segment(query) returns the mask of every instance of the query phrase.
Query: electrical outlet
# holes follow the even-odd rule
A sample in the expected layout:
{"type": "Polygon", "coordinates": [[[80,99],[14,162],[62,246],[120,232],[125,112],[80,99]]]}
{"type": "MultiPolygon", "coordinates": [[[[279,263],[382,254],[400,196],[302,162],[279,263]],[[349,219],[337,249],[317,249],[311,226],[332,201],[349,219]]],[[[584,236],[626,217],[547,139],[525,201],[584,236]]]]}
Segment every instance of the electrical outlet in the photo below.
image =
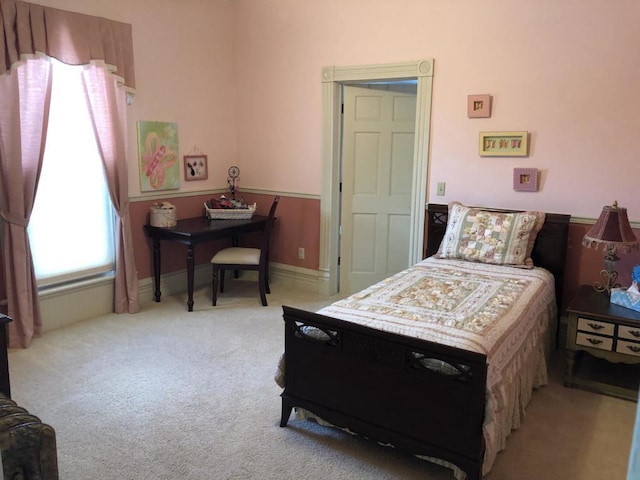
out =
{"type": "Polygon", "coordinates": [[[303,247],[299,247],[298,250],[298,259],[302,259],[301,260],[305,259],[305,249],[303,247]]]}
{"type": "Polygon", "coordinates": [[[446,183],[444,182],[439,182],[437,185],[437,196],[443,196],[445,195],[445,191],[446,183]]]}

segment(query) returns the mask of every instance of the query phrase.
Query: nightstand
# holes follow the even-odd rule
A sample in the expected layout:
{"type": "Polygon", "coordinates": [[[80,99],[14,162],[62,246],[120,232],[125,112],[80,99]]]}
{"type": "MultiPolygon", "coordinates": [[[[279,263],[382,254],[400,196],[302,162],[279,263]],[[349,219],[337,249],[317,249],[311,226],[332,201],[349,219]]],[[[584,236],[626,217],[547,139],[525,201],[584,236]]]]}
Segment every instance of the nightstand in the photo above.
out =
{"type": "Polygon", "coordinates": [[[567,354],[564,384],[568,387],[577,387],[637,402],[640,383],[640,312],[629,309],[610,303],[608,295],[594,291],[593,286],[583,285],[579,289],[567,310],[568,320],[566,346],[567,354]]]}

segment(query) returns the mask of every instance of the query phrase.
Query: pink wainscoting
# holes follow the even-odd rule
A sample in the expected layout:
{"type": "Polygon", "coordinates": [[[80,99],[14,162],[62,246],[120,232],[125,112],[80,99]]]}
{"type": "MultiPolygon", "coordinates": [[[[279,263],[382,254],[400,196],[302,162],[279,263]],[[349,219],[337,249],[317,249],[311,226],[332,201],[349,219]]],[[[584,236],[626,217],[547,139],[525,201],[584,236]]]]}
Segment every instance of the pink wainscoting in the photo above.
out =
{"type": "MultiPolygon", "coordinates": [[[[273,232],[271,261],[278,263],[315,270],[319,267],[320,210],[320,200],[282,196],[277,213],[278,218],[273,232]],[[305,260],[298,259],[298,247],[305,248],[305,260]]],[[[582,247],[581,240],[591,225],[585,224],[570,224],[569,234],[563,306],[567,305],[580,284],[591,284],[599,279],[599,273],[603,266],[604,252],[582,247]]],[[[149,221],[149,209],[154,201],[131,203],[131,214],[136,263],[139,279],[152,277],[151,244],[144,234],[142,226],[149,221]]],[[[165,243],[162,248],[162,272],[167,273],[185,268],[185,246],[165,243]]],[[[166,199],[176,206],[178,218],[185,218],[203,215],[203,203],[210,195],[166,199]]],[[[640,251],[633,254],[622,256],[619,265],[619,281],[624,286],[629,286],[632,266],[640,264],[640,251]]],[[[225,246],[229,242],[221,241],[200,246],[196,250],[196,264],[208,263],[212,254],[219,248],[225,246]]],[[[242,196],[250,203],[257,202],[259,214],[266,214],[273,198],[272,195],[246,193],[242,196]]],[[[634,229],[636,236],[640,239],[640,229],[634,229]]]]}
{"type": "MultiPolygon", "coordinates": [[[[319,250],[320,200],[282,196],[276,213],[277,219],[272,236],[271,261],[288,265],[317,270],[319,263],[319,250]],[[298,247],[305,248],[305,259],[298,260],[298,247]]],[[[136,265],[139,279],[152,277],[152,242],[145,236],[143,226],[149,222],[149,209],[156,201],[144,201],[131,203],[131,218],[136,265]]],[[[178,219],[204,215],[203,203],[211,194],[203,195],[164,199],[175,205],[178,219]]],[[[162,247],[162,272],[167,273],[186,268],[185,246],[163,242],[162,247]]],[[[215,250],[228,245],[228,241],[222,240],[196,247],[196,265],[208,263],[215,250]]],[[[266,215],[273,199],[273,195],[242,193],[243,198],[249,203],[257,202],[257,213],[266,215]]],[[[255,243],[255,239],[247,239],[251,243],[255,243]]]]}

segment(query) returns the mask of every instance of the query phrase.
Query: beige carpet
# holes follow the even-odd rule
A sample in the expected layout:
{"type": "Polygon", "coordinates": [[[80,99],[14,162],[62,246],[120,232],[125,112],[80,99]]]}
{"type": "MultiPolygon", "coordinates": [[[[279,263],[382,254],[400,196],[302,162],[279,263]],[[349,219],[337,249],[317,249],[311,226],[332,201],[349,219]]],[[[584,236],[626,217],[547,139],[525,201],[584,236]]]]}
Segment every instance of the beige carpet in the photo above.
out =
{"type": "MultiPolygon", "coordinates": [[[[156,479],[391,479],[452,480],[450,471],[369,441],[292,417],[287,428],[280,428],[280,391],[272,377],[283,346],[282,303],[315,311],[329,302],[326,298],[273,285],[269,308],[260,306],[255,283],[232,280],[216,307],[211,307],[207,288],[196,291],[194,312],[186,312],[184,295],[144,305],[140,314],[106,316],[47,333],[27,350],[12,350],[9,355],[13,399],[56,429],[61,480],[156,479]]],[[[534,393],[524,425],[512,434],[487,480],[624,479],[637,404],[584,391],[564,388],[561,383],[562,353],[558,352],[551,367],[551,383],[534,393]]]]}

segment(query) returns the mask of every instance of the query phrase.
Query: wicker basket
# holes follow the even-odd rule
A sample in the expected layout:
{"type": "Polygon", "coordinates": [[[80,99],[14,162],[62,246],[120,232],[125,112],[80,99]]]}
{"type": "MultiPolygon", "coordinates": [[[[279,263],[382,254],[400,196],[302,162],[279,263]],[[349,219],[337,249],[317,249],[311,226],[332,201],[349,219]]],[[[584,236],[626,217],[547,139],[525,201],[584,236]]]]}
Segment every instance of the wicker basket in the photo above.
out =
{"type": "Polygon", "coordinates": [[[205,202],[206,215],[208,219],[251,219],[256,209],[256,203],[250,206],[246,209],[239,208],[229,209],[212,209],[207,207],[205,202]]]}
{"type": "Polygon", "coordinates": [[[155,203],[150,209],[150,225],[156,227],[170,228],[176,226],[177,219],[176,207],[168,202],[155,203]]]}

